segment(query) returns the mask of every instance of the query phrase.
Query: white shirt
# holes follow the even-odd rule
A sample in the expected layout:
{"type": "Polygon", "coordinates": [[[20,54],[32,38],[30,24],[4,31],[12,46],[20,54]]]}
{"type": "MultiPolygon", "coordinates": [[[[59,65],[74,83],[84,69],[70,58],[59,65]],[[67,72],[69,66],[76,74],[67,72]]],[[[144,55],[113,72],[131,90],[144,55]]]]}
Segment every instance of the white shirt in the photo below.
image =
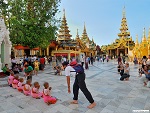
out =
{"type": "Polygon", "coordinates": [[[81,62],[84,62],[84,57],[81,57],[81,62]]]}
{"type": "Polygon", "coordinates": [[[49,95],[50,97],[50,92],[49,87],[48,89],[44,89],[44,95],[49,95]]]}
{"type": "Polygon", "coordinates": [[[150,65],[150,60],[149,58],[146,62],[147,65],[150,65]]]}
{"type": "Polygon", "coordinates": [[[72,76],[70,75],[75,76],[76,74],[76,72],[72,72],[70,71],[75,71],[73,67],[69,66],[68,65],[65,69],[65,75],[68,76],[72,76]]]}
{"type": "Polygon", "coordinates": [[[131,68],[127,67],[125,69],[125,73],[129,75],[130,69],[131,68]]]}

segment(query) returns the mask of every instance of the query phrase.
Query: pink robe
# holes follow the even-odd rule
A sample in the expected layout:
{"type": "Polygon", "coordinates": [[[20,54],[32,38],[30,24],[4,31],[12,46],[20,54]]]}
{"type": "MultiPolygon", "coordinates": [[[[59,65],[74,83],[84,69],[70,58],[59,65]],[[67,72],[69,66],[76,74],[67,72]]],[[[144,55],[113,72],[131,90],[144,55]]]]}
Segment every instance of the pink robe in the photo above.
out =
{"type": "Polygon", "coordinates": [[[10,75],[8,78],[8,85],[12,85],[14,77],[15,76],[10,75]]]}
{"type": "Polygon", "coordinates": [[[49,87],[48,89],[44,89],[43,92],[43,99],[45,103],[48,103],[55,104],[57,100],[55,97],[50,96],[50,92],[49,87]]]}
{"type": "Polygon", "coordinates": [[[21,92],[23,91],[23,83],[21,82],[19,82],[17,86],[18,91],[21,92]]]}
{"type": "Polygon", "coordinates": [[[14,79],[12,85],[12,87],[16,89],[19,82],[17,79],[14,79]]]}
{"type": "Polygon", "coordinates": [[[31,91],[31,89],[30,85],[26,84],[23,86],[23,92],[26,96],[30,95],[31,91]]]}
{"type": "Polygon", "coordinates": [[[42,93],[38,91],[40,90],[38,89],[34,87],[33,87],[31,91],[31,96],[34,98],[40,98],[42,95],[42,93]]]}

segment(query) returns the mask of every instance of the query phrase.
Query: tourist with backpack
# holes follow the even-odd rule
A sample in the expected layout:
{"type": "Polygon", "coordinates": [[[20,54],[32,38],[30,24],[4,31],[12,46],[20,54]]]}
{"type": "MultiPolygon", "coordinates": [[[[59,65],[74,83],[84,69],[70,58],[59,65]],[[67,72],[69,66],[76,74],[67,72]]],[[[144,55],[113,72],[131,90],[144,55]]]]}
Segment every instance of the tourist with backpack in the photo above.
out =
{"type": "Polygon", "coordinates": [[[71,75],[75,76],[75,80],[73,86],[73,95],[74,93],[73,101],[70,103],[74,104],[78,104],[78,99],[79,87],[80,89],[83,93],[87,99],[91,104],[87,107],[90,109],[94,108],[96,105],[96,103],[95,103],[91,94],[88,90],[86,86],[85,80],[85,76],[84,69],[82,66],[83,65],[77,64],[76,60],[73,60],[70,64],[67,62],[63,62],[62,64],[65,70],[65,74],[67,79],[68,91],[68,93],[71,93],[70,86],[70,75],[71,75]]]}

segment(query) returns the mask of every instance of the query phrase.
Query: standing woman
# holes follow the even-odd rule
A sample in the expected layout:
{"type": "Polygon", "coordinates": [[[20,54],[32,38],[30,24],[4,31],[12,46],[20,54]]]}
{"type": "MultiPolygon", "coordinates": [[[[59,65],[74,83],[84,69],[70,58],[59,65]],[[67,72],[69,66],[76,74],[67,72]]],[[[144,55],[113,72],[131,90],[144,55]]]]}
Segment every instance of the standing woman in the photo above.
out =
{"type": "Polygon", "coordinates": [[[88,55],[87,57],[86,55],[85,62],[85,69],[89,69],[88,65],[89,61],[88,55]]]}
{"type": "Polygon", "coordinates": [[[55,66],[56,68],[56,57],[54,55],[52,58],[52,64],[53,70],[55,66]]]}

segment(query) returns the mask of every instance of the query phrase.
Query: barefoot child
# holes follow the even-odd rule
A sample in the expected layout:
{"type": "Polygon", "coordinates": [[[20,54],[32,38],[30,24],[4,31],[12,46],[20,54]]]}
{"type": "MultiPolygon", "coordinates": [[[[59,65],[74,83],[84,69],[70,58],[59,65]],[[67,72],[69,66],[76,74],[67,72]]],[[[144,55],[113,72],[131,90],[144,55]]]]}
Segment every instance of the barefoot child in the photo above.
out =
{"type": "Polygon", "coordinates": [[[16,89],[19,82],[19,76],[17,74],[14,78],[12,85],[13,88],[16,89]]]}
{"type": "Polygon", "coordinates": [[[31,89],[31,80],[30,79],[26,81],[26,83],[23,87],[23,92],[26,96],[30,95],[31,89]]]}
{"type": "Polygon", "coordinates": [[[37,58],[33,64],[34,64],[34,74],[37,75],[39,70],[39,66],[40,64],[38,60],[37,58]]]}
{"type": "Polygon", "coordinates": [[[43,94],[43,96],[44,102],[48,104],[48,105],[53,104],[55,104],[57,100],[56,98],[51,96],[50,92],[52,88],[48,86],[50,85],[48,84],[50,83],[46,82],[42,85],[44,85],[43,94]]]}
{"type": "Polygon", "coordinates": [[[33,98],[40,99],[40,98],[42,95],[41,91],[40,93],[39,90],[40,86],[38,82],[34,82],[34,86],[31,91],[31,95],[33,98]]]}
{"type": "Polygon", "coordinates": [[[8,84],[11,88],[12,86],[12,85],[14,78],[14,73],[11,73],[9,77],[8,78],[8,84]]]}
{"type": "Polygon", "coordinates": [[[22,78],[19,79],[18,87],[17,88],[19,92],[22,92],[23,90],[24,83],[23,85],[24,79],[22,78]]]}

